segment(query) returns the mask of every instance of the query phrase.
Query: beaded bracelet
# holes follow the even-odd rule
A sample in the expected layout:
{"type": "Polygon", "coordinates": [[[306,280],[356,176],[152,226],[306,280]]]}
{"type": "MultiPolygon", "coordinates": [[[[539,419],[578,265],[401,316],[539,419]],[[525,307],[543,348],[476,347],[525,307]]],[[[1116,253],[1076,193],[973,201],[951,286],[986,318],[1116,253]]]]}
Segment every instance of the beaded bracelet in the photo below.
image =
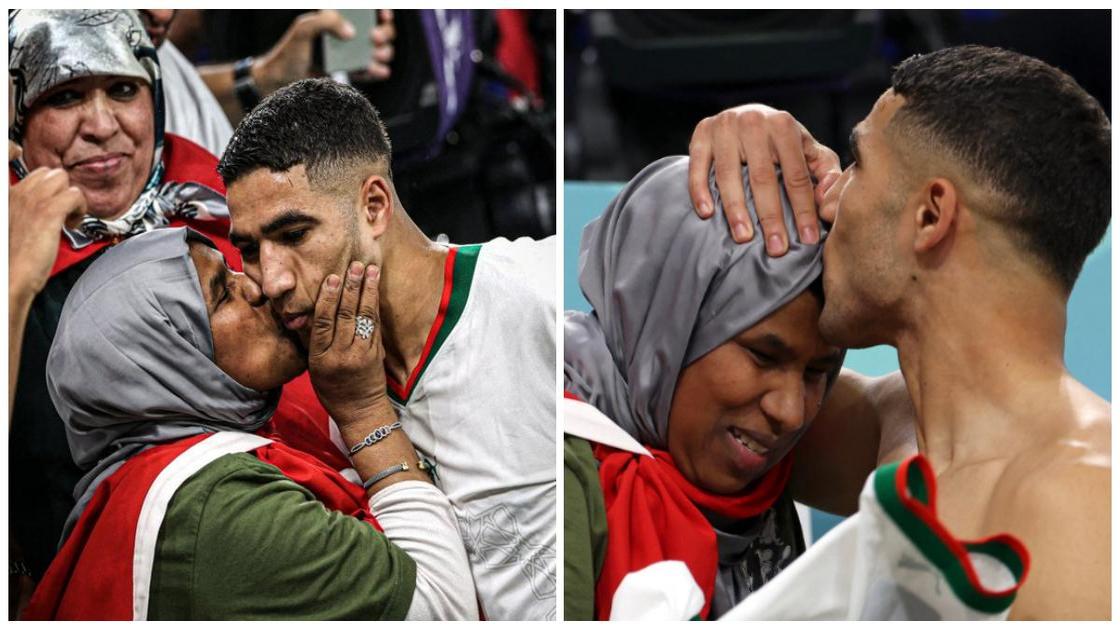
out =
{"type": "Polygon", "coordinates": [[[390,435],[393,430],[402,428],[401,422],[399,420],[390,425],[385,425],[377,428],[363,439],[363,440],[350,449],[351,457],[364,448],[372,445],[384,439],[390,435]]]}

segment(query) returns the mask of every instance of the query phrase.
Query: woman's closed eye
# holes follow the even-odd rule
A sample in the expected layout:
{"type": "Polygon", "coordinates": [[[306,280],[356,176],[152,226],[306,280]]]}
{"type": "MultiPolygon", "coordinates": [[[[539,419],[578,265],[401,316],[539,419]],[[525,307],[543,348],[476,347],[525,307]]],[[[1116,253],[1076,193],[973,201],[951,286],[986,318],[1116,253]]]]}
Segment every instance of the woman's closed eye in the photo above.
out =
{"type": "Polygon", "coordinates": [[[230,287],[228,283],[223,285],[217,301],[216,307],[220,307],[226,302],[230,300],[231,296],[231,292],[230,287]]]}
{"type": "Polygon", "coordinates": [[[778,362],[775,356],[768,353],[752,348],[747,348],[748,352],[757,365],[762,368],[774,367],[778,362]]]}

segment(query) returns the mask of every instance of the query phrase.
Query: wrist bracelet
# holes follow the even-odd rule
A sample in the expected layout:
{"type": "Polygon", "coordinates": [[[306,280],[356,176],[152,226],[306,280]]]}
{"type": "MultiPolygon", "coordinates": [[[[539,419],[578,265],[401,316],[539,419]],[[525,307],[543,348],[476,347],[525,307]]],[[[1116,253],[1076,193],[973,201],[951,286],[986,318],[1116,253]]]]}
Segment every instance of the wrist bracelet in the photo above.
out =
{"type": "Polygon", "coordinates": [[[369,490],[373,485],[390,476],[397,473],[406,471],[410,469],[407,463],[403,462],[402,463],[392,466],[378,473],[371,477],[363,483],[364,490],[369,490]]]}
{"type": "Polygon", "coordinates": [[[349,450],[351,457],[364,448],[372,445],[388,437],[393,430],[402,428],[401,422],[399,420],[390,425],[385,425],[377,428],[349,450]]]}
{"type": "Polygon", "coordinates": [[[233,70],[234,80],[234,91],[244,113],[250,112],[261,100],[261,95],[251,74],[251,69],[254,63],[254,58],[250,56],[235,62],[233,70]]]}

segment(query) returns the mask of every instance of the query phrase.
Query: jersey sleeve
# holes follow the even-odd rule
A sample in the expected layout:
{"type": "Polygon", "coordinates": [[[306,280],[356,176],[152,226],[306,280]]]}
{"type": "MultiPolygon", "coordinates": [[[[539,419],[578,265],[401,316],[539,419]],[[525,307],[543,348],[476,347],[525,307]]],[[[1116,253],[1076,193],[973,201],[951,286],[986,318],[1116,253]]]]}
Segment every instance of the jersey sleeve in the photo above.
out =
{"type": "Polygon", "coordinates": [[[326,508],[308,491],[249,453],[223,456],[194,475],[174,495],[159,534],[151,588],[150,619],[216,619],[403,620],[413,597],[416,572],[415,562],[368,523],[326,508]]]}

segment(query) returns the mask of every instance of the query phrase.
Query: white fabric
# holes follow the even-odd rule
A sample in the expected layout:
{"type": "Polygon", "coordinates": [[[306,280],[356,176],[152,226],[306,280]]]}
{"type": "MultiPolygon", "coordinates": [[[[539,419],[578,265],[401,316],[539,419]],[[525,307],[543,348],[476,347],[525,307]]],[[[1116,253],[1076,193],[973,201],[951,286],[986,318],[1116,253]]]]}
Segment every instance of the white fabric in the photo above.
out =
{"type": "Polygon", "coordinates": [[[413,598],[406,616],[406,620],[477,620],[479,616],[475,591],[467,558],[461,542],[454,515],[447,497],[432,485],[421,481],[409,480],[387,486],[369,499],[370,511],[376,516],[387,538],[407,553],[416,562],[416,580],[413,598]]]}
{"type": "Polygon", "coordinates": [[[186,138],[205,148],[215,156],[220,157],[234,132],[224,111],[202,79],[194,65],[179,51],[170,40],[166,40],[159,48],[157,52],[162,72],[165,105],[165,131],[186,138]]]}
{"type": "Polygon", "coordinates": [[[595,407],[585,402],[564,398],[561,402],[563,433],[630,452],[652,457],[648,450],[635,439],[595,407]]]}
{"type": "Polygon", "coordinates": [[[812,526],[812,509],[808,506],[798,502],[794,503],[800,524],[803,536],[806,546],[810,546],[814,543],[815,538],[812,526]]]}
{"type": "MultiPolygon", "coordinates": [[[[886,512],[876,495],[873,472],[861,494],[859,512],[831,530],[781,573],[726,614],[720,620],[997,620],[1007,618],[1009,607],[997,613],[985,613],[969,607],[954,593],[941,570],[930,561],[886,512]]],[[[968,557],[982,584],[993,592],[1010,588],[1016,585],[1015,577],[1006,566],[987,555],[971,552],[968,557]]]]}
{"type": "Polygon", "coordinates": [[[612,600],[610,621],[643,620],[659,621],[670,620],[691,620],[699,615],[705,603],[704,595],[685,563],[677,560],[655,562],[642,569],[627,574],[620,583],[612,600]]]}
{"type": "Polygon", "coordinates": [[[252,451],[272,441],[248,432],[217,432],[194,445],[182,453],[163,469],[153,482],[145,496],[137,525],[133,557],[133,620],[147,620],[151,580],[159,532],[169,504],[175,493],[185,481],[208,464],[227,454],[252,451]]]}
{"type": "Polygon", "coordinates": [[[458,322],[415,385],[407,404],[397,412],[415,447],[437,464],[438,484],[452,503],[467,550],[485,618],[493,620],[556,620],[556,403],[557,395],[555,275],[555,236],[541,241],[497,239],[482,245],[465,308],[458,322]]]}

